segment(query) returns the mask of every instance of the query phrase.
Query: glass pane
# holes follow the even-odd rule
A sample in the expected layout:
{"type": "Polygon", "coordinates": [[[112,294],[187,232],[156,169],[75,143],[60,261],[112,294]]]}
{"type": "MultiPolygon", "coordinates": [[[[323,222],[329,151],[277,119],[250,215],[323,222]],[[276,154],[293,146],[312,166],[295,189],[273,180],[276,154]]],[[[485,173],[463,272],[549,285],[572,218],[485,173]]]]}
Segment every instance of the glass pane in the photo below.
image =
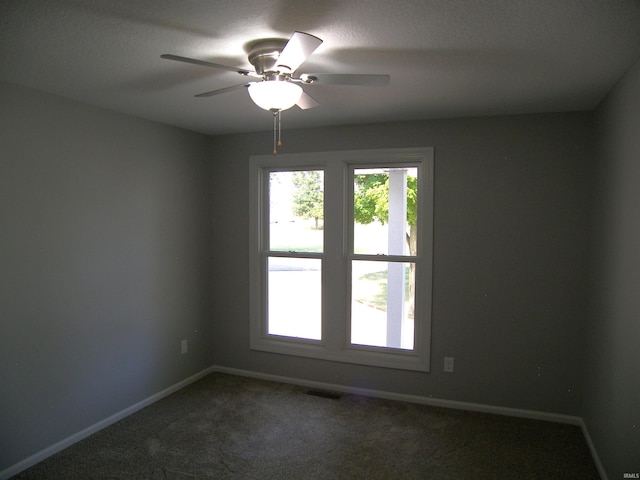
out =
{"type": "Polygon", "coordinates": [[[351,339],[351,344],[407,349],[414,349],[414,320],[415,264],[410,263],[371,261],[352,261],[351,339]]]}
{"type": "Polygon", "coordinates": [[[405,167],[401,168],[354,169],[354,253],[367,254],[402,255],[416,255],[417,235],[416,223],[417,215],[417,167],[405,167]]]}
{"type": "Polygon", "coordinates": [[[271,172],[269,179],[269,248],[273,251],[323,252],[324,186],[324,173],[321,169],[312,171],[297,171],[271,172]]]}
{"type": "Polygon", "coordinates": [[[270,257],[268,261],[268,334],[316,340],[321,340],[321,259],[313,259],[270,257]]]}

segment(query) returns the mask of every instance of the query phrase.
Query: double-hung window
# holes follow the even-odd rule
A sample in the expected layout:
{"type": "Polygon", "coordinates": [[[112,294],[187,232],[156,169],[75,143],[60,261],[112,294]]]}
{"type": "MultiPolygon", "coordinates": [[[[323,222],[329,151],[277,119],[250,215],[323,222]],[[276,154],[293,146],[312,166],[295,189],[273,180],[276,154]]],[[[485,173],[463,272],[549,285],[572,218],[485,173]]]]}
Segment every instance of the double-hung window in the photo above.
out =
{"type": "Polygon", "coordinates": [[[433,193],[434,162],[432,148],[393,149],[254,156],[250,160],[250,344],[252,349],[345,362],[424,371],[429,370],[432,265],[433,193]]]}

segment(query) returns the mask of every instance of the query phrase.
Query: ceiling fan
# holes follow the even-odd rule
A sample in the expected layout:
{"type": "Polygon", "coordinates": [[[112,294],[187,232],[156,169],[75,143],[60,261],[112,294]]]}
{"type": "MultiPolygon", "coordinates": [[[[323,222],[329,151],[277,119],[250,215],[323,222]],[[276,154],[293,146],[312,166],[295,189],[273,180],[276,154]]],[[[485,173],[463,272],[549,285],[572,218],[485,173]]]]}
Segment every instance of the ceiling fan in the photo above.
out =
{"type": "Polygon", "coordinates": [[[381,74],[351,74],[307,73],[296,75],[299,67],[320,45],[324,41],[308,33],[296,31],[288,40],[259,40],[250,45],[248,59],[253,66],[253,71],[171,54],[162,54],[161,58],[230,71],[256,80],[233,86],[197,94],[196,97],[209,97],[247,87],[251,98],[259,107],[274,113],[274,156],[277,147],[281,146],[280,140],[275,141],[276,131],[276,121],[279,127],[281,112],[296,105],[302,109],[309,109],[320,104],[303,90],[301,85],[339,85],[362,86],[387,86],[390,81],[390,76],[381,74]]]}

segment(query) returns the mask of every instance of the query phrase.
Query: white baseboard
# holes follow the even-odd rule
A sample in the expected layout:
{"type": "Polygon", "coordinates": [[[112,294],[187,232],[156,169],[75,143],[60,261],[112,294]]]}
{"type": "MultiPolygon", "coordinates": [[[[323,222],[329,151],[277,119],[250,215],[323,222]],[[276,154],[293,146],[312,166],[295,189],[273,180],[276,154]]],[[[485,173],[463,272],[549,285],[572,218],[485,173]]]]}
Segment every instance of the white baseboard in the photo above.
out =
{"type": "Polygon", "coordinates": [[[597,469],[600,476],[601,480],[608,480],[608,476],[600,459],[594,444],[589,433],[586,425],[582,418],[581,419],[580,426],[584,437],[589,449],[595,465],[597,469]]]}
{"type": "Polygon", "coordinates": [[[287,377],[218,366],[214,366],[212,371],[223,373],[291,384],[307,387],[351,394],[361,395],[384,399],[394,400],[440,407],[488,413],[568,424],[579,426],[583,424],[581,417],[544,412],[511,408],[457,401],[383,391],[307,380],[287,377]]]}
{"type": "Polygon", "coordinates": [[[118,412],[50,446],[32,455],[4,470],[0,472],[0,480],[6,480],[17,474],[74,444],[134,413],[183,388],[192,383],[215,371],[215,367],[209,367],[157,393],[118,412]]]}

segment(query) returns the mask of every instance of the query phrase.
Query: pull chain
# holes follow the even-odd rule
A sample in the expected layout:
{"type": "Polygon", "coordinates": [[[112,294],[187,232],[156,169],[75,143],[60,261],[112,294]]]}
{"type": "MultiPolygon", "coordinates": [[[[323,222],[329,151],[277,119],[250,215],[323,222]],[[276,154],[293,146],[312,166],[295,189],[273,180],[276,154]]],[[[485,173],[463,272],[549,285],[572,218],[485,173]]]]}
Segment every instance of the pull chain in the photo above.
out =
{"type": "Polygon", "coordinates": [[[277,155],[277,149],[282,147],[281,136],[281,110],[272,110],[273,112],[274,123],[273,126],[273,156],[277,155]]]}
{"type": "Polygon", "coordinates": [[[278,148],[282,147],[281,136],[281,114],[282,110],[279,110],[278,113],[278,139],[277,146],[278,148]]]}
{"type": "Polygon", "coordinates": [[[274,111],[273,114],[274,123],[273,124],[273,156],[276,156],[277,152],[277,121],[278,111],[274,111]]]}

